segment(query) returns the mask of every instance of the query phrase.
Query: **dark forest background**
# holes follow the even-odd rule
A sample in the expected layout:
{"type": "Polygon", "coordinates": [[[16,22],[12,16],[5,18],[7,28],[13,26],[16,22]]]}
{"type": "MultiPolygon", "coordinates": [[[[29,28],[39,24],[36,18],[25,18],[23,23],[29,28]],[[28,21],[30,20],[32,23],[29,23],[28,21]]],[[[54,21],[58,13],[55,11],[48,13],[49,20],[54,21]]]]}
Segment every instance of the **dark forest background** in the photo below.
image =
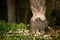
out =
{"type": "MultiPolygon", "coordinates": [[[[32,15],[29,5],[29,1],[27,0],[15,0],[15,17],[16,23],[18,23],[22,22],[27,24],[28,22],[29,24],[30,19],[32,16],[32,15]]],[[[60,26],[60,21],[59,23],[60,19],[60,0],[46,0],[46,8],[47,6],[46,13],[46,17],[48,21],[50,26],[60,26]]],[[[0,0],[0,20],[8,22],[8,13],[7,8],[8,4],[7,6],[7,0],[0,0]]]]}

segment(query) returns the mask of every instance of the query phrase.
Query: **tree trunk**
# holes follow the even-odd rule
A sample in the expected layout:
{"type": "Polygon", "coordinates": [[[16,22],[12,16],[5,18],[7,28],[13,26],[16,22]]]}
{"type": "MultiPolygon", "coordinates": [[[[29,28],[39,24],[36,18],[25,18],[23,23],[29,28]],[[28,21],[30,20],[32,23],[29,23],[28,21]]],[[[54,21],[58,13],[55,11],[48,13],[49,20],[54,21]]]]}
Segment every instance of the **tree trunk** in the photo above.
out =
{"type": "Polygon", "coordinates": [[[27,23],[27,21],[28,9],[26,9],[25,18],[24,19],[24,23],[27,23]]]}
{"type": "Polygon", "coordinates": [[[46,21],[45,14],[46,8],[45,4],[45,0],[30,0],[30,7],[32,11],[33,16],[32,17],[30,23],[30,31],[32,32],[36,32],[37,30],[41,32],[41,31],[45,31],[48,26],[47,19],[46,21]]]}
{"type": "Polygon", "coordinates": [[[49,25],[52,25],[51,21],[53,20],[51,20],[52,16],[51,15],[52,13],[55,9],[55,0],[46,0],[46,6],[47,10],[46,8],[47,13],[46,11],[46,16],[49,22],[49,25]]]}
{"type": "Polygon", "coordinates": [[[7,4],[8,14],[8,23],[14,23],[15,21],[15,0],[7,0],[7,4]]]}

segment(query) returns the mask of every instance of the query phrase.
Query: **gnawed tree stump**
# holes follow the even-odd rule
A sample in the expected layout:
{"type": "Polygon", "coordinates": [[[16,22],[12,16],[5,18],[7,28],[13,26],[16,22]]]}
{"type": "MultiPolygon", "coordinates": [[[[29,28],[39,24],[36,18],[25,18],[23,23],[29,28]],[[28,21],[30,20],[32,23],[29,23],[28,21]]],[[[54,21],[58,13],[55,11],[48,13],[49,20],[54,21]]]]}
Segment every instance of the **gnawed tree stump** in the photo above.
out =
{"type": "Polygon", "coordinates": [[[45,4],[45,0],[30,0],[30,7],[32,11],[33,16],[32,17],[30,23],[30,31],[32,32],[36,32],[37,30],[40,31],[45,31],[48,26],[47,19],[46,21],[45,14],[46,8],[45,4]]]}

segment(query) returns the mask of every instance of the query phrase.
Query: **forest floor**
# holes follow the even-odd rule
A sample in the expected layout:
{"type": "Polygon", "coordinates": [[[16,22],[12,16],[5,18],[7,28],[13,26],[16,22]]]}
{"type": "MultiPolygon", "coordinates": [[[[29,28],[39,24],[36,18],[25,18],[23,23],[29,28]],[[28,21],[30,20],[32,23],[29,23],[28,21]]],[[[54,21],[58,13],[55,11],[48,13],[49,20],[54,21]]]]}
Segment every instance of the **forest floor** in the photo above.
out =
{"type": "Polygon", "coordinates": [[[53,36],[51,38],[52,33],[50,36],[50,34],[46,35],[42,33],[37,32],[35,33],[29,33],[29,30],[23,29],[18,29],[14,30],[10,30],[8,33],[7,31],[7,35],[6,33],[4,40],[5,39],[13,40],[11,39],[16,40],[14,39],[19,40],[41,40],[39,39],[44,40],[42,39],[49,40],[60,40],[60,36],[59,32],[60,34],[60,29],[59,29],[55,31],[54,32],[53,36]]]}
{"type": "Polygon", "coordinates": [[[52,39],[56,40],[54,39],[59,40],[60,40],[60,29],[56,28],[49,27],[53,30],[54,30],[54,34],[53,35],[55,36],[51,37],[52,34],[46,35],[40,32],[33,33],[29,33],[29,30],[26,29],[30,27],[27,26],[30,26],[22,23],[18,24],[12,23],[14,24],[1,23],[0,24],[0,40],[43,40],[41,39],[50,40],[54,40],[52,39]]]}

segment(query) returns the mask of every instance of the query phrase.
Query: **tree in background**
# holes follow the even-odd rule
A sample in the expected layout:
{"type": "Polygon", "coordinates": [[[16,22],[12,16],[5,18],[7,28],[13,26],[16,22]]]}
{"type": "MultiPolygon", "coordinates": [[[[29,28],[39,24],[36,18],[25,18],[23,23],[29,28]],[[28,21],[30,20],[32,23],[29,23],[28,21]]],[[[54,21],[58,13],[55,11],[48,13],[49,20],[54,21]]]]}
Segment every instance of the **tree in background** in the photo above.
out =
{"type": "Polygon", "coordinates": [[[49,20],[49,25],[53,24],[51,23],[52,19],[52,16],[51,15],[53,10],[55,10],[55,0],[46,0],[46,9],[47,7],[46,11],[46,15],[48,22],[49,20]]]}
{"type": "Polygon", "coordinates": [[[15,0],[7,0],[7,4],[8,14],[8,23],[14,23],[15,21],[15,0]]]}

